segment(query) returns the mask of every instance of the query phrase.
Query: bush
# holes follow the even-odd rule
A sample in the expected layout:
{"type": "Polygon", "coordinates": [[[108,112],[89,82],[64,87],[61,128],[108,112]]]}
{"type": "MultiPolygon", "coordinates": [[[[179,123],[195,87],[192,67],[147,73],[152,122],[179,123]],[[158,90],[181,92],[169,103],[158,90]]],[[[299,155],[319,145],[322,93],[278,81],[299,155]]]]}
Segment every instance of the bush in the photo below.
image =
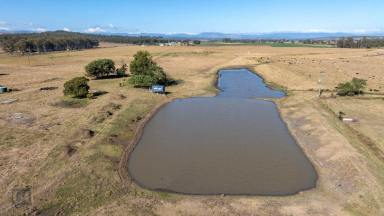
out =
{"type": "Polygon", "coordinates": [[[78,98],[83,98],[87,96],[89,89],[88,83],[88,79],[84,77],[76,77],[64,83],[64,95],[73,97],[78,98]]]}
{"type": "Polygon", "coordinates": [[[127,66],[126,64],[123,64],[120,68],[116,69],[116,75],[119,77],[124,77],[126,76],[127,66]]]}
{"type": "Polygon", "coordinates": [[[352,81],[338,84],[337,88],[336,86],[337,91],[337,95],[342,96],[352,96],[360,94],[362,94],[367,84],[366,83],[367,81],[362,79],[354,78],[353,77],[352,81]]]}
{"type": "Polygon", "coordinates": [[[156,84],[168,85],[169,81],[166,74],[163,69],[155,63],[152,59],[151,55],[146,51],[139,51],[134,55],[134,59],[130,65],[130,71],[132,76],[128,83],[132,84],[135,87],[149,87],[156,84]]]}
{"type": "Polygon", "coordinates": [[[115,72],[115,64],[112,60],[108,59],[100,59],[98,60],[92,61],[92,62],[87,65],[86,65],[85,69],[86,71],[86,75],[90,77],[99,78],[105,77],[115,72]]]}
{"type": "Polygon", "coordinates": [[[129,80],[129,84],[133,85],[135,87],[139,87],[139,88],[152,86],[153,85],[157,84],[157,83],[156,79],[152,76],[146,75],[133,75],[129,80]]]}

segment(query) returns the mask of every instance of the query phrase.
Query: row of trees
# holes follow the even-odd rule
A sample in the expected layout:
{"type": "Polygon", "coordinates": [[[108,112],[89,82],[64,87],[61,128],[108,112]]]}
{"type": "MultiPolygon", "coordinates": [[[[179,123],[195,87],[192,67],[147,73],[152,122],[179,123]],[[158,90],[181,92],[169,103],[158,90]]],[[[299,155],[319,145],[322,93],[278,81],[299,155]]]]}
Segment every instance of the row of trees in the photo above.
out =
{"type": "Polygon", "coordinates": [[[42,34],[22,34],[4,35],[0,37],[0,41],[1,45],[6,52],[13,53],[19,53],[23,54],[28,53],[41,53],[54,51],[75,50],[87,49],[97,47],[99,44],[98,40],[79,35],[55,35],[40,33],[42,34]]]}
{"type": "Polygon", "coordinates": [[[384,47],[384,39],[380,38],[370,38],[364,37],[361,39],[354,39],[350,37],[348,38],[343,38],[338,40],[336,44],[338,48],[373,48],[384,47]]]}
{"type": "MultiPolygon", "coordinates": [[[[136,37],[132,36],[102,35],[89,34],[61,31],[55,31],[53,32],[34,33],[18,34],[10,34],[0,35],[0,44],[6,52],[13,53],[19,53],[23,54],[28,53],[39,53],[55,51],[74,50],[86,49],[96,47],[99,45],[99,41],[118,43],[125,43],[139,45],[156,45],[161,43],[178,42],[188,44],[189,41],[164,39],[160,37],[144,37],[140,36],[136,37]]],[[[193,44],[199,44],[199,41],[193,41],[193,44]]]]}
{"type": "Polygon", "coordinates": [[[120,43],[125,43],[137,45],[156,45],[160,43],[175,42],[179,42],[176,40],[170,40],[159,37],[148,37],[140,36],[136,37],[130,36],[108,35],[95,35],[87,34],[87,36],[103,42],[120,43]]]}
{"type": "MultiPolygon", "coordinates": [[[[160,67],[157,63],[153,61],[152,57],[149,52],[145,51],[138,51],[134,56],[133,60],[130,64],[130,69],[131,77],[128,82],[135,87],[148,87],[157,84],[165,85],[172,84],[170,80],[167,76],[162,67],[160,67]]],[[[110,59],[99,59],[89,63],[89,64],[85,66],[86,76],[98,79],[107,77],[116,76],[120,77],[125,75],[127,69],[127,65],[123,64],[120,68],[116,69],[114,61],[110,59]]]]}
{"type": "Polygon", "coordinates": [[[384,47],[384,38],[369,38],[365,37],[358,39],[350,37],[348,38],[342,38],[337,40],[333,39],[328,39],[320,40],[322,39],[291,40],[284,39],[278,40],[272,40],[274,39],[267,40],[259,39],[255,40],[245,39],[234,39],[226,38],[222,40],[222,42],[229,43],[261,43],[259,44],[266,43],[298,43],[316,45],[327,45],[336,46],[339,48],[375,48],[384,47]]]}
{"type": "Polygon", "coordinates": [[[252,44],[257,43],[255,44],[259,43],[261,44],[268,43],[279,43],[294,42],[293,40],[283,39],[237,39],[225,38],[221,40],[224,43],[248,43],[252,44]]]}

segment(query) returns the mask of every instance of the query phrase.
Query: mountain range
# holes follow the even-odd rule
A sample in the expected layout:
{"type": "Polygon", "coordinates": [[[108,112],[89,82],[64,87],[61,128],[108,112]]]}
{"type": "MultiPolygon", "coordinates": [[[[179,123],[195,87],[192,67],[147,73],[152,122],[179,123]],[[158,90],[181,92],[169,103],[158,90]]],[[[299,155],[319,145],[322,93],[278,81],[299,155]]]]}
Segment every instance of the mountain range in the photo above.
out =
{"type": "Polygon", "coordinates": [[[180,33],[169,34],[147,33],[134,34],[124,33],[110,33],[114,35],[129,36],[143,36],[160,37],[172,39],[188,39],[209,40],[229,38],[230,39],[248,40],[255,39],[265,39],[274,40],[283,39],[292,40],[299,39],[297,40],[310,39],[329,39],[345,37],[360,37],[364,36],[373,37],[384,37],[384,32],[366,33],[359,33],[337,32],[331,32],[333,33],[325,32],[283,32],[261,33],[237,33],[233,34],[229,33],[211,32],[205,32],[203,33],[194,34],[180,33]]]}
{"type": "MultiPolygon", "coordinates": [[[[171,33],[167,34],[163,33],[121,33],[103,32],[96,34],[107,35],[121,36],[140,37],[160,37],[170,39],[178,39],[180,40],[185,39],[194,40],[192,39],[201,40],[209,40],[222,39],[226,38],[238,40],[264,39],[269,40],[277,40],[281,39],[294,40],[317,39],[332,39],[344,37],[360,37],[364,36],[371,37],[384,37],[384,32],[368,32],[360,33],[338,32],[281,32],[259,33],[232,33],[210,32],[206,32],[194,34],[188,33],[171,33]]],[[[13,33],[37,33],[32,31],[12,31],[0,30],[0,34],[13,33]]]]}

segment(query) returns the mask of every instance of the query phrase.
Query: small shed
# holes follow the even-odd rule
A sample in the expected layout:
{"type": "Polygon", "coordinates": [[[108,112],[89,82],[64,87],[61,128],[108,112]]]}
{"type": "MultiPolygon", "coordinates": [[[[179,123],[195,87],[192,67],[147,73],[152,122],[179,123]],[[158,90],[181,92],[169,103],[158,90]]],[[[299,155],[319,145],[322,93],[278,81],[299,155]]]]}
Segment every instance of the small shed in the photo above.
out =
{"type": "Polygon", "coordinates": [[[153,85],[150,90],[151,92],[161,94],[165,94],[165,86],[163,85],[153,85]]]}

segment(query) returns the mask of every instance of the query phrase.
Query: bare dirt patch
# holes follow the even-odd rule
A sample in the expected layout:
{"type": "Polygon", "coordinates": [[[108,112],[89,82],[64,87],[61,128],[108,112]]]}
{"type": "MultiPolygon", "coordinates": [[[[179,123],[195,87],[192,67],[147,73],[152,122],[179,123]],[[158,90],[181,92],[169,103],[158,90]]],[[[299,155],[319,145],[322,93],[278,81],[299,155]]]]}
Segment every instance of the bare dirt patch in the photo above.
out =
{"type": "Polygon", "coordinates": [[[29,126],[33,124],[35,121],[37,119],[30,114],[25,113],[21,113],[17,112],[18,113],[12,113],[8,114],[7,121],[12,124],[20,125],[24,125],[29,126]]]}

